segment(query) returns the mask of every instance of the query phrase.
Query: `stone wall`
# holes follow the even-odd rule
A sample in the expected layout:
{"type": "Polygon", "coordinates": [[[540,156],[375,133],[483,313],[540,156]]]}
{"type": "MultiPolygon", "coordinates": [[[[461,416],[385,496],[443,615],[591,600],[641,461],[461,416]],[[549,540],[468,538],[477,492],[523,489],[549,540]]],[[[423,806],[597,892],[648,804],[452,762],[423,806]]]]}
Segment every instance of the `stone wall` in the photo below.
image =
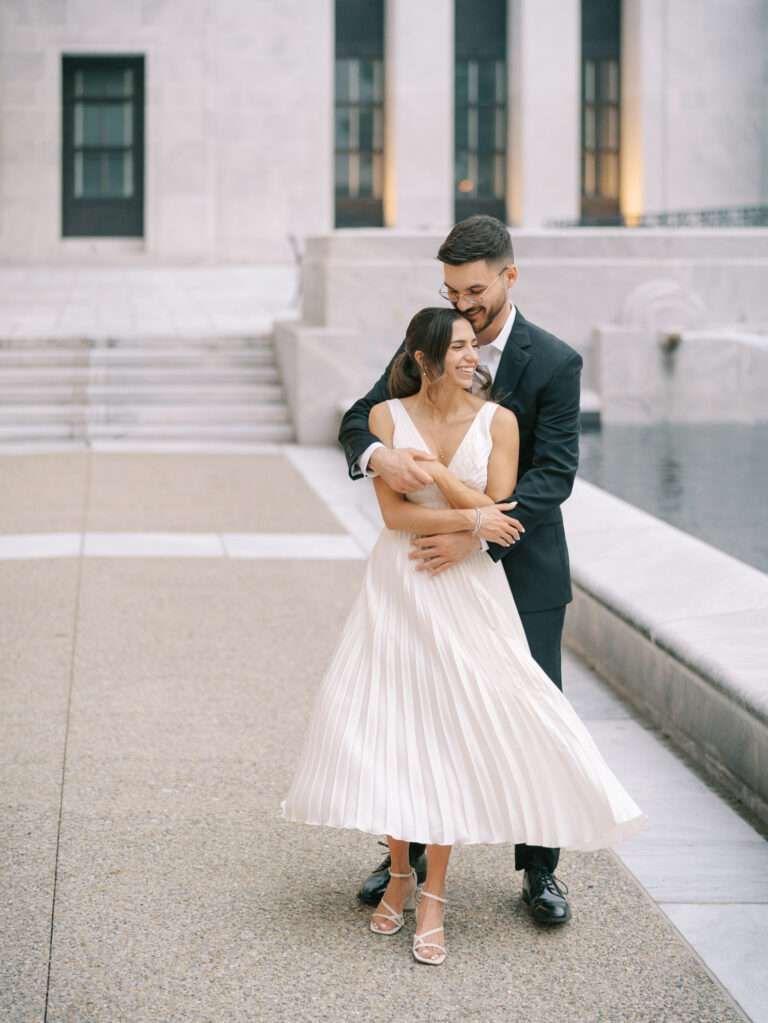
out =
{"type": "Polygon", "coordinates": [[[768,107],[768,8],[762,0],[737,0],[728,3],[696,0],[624,0],[622,11],[622,209],[625,214],[757,204],[768,202],[768,133],[765,112],[768,107]]]}
{"type": "Polygon", "coordinates": [[[25,262],[91,259],[98,262],[203,261],[289,262],[293,259],[287,236],[326,231],[332,227],[333,0],[284,0],[256,5],[245,0],[226,0],[211,4],[198,0],[125,0],[121,3],[51,0],[35,4],[0,0],[0,259],[25,262]],[[61,58],[63,54],[144,54],[146,98],[145,235],[144,240],[61,240],[61,58]]]}

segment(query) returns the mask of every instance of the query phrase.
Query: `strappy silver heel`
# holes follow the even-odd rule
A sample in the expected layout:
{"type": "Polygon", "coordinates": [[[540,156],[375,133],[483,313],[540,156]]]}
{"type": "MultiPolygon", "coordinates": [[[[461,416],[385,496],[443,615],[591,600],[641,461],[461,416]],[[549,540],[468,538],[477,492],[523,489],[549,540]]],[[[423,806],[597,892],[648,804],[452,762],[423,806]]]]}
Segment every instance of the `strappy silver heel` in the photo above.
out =
{"type": "MultiPolygon", "coordinates": [[[[414,933],[412,950],[414,958],[420,962],[432,965],[440,965],[446,958],[446,947],[435,942],[430,942],[423,940],[429,936],[443,930],[442,924],[440,927],[434,928],[420,934],[414,933]],[[442,954],[431,958],[425,957],[419,954],[419,950],[427,947],[434,947],[440,950],[442,954]]],[[[428,892],[421,887],[419,890],[419,898],[425,896],[434,899],[443,903],[447,903],[447,899],[428,892]]]]}
{"type": "Polygon", "coordinates": [[[377,909],[372,915],[369,927],[375,933],[387,935],[397,934],[404,924],[404,916],[405,910],[415,910],[415,895],[418,885],[416,870],[412,867],[409,873],[395,873],[389,870],[390,877],[400,878],[414,878],[414,888],[407,896],[404,902],[402,913],[396,913],[390,905],[382,898],[379,905],[385,907],[389,912],[383,912],[377,909]],[[394,922],[398,925],[391,929],[381,929],[374,925],[373,918],[379,916],[394,922]]]}

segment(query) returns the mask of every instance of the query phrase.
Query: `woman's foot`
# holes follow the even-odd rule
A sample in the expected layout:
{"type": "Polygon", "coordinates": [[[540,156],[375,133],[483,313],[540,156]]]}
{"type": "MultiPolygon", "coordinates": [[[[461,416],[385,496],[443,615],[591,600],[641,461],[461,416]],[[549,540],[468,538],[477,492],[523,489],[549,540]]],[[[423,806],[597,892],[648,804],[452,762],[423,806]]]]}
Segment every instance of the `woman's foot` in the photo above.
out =
{"type": "Polygon", "coordinates": [[[414,897],[417,885],[416,871],[412,867],[410,872],[401,874],[390,872],[390,879],[377,909],[372,915],[370,922],[370,929],[376,933],[387,934],[394,934],[402,928],[404,921],[404,912],[415,907],[414,897]]]}
{"type": "Polygon", "coordinates": [[[437,965],[443,962],[446,956],[445,936],[443,927],[444,909],[447,900],[442,896],[422,888],[419,892],[416,913],[416,931],[414,935],[413,950],[414,957],[419,961],[437,965]]]}

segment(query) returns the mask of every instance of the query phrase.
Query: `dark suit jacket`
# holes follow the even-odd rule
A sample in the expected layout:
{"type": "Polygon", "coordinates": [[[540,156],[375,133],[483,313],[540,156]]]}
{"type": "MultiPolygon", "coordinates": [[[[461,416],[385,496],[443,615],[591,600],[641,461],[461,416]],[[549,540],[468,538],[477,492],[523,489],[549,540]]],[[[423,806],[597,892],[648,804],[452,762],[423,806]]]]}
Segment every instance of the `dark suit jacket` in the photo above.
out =
{"type": "MultiPolygon", "coordinates": [[[[492,389],[492,399],[515,412],[521,436],[517,486],[509,499],[519,503],[509,514],[521,521],[526,530],[519,541],[507,548],[491,543],[488,554],[496,561],[501,559],[517,606],[522,613],[561,607],[572,599],[568,551],[560,506],[570,494],[578,465],[581,355],[560,339],[526,320],[517,308],[514,324],[500,361],[492,389]]],[[[367,427],[370,408],[391,397],[387,385],[388,368],[371,390],[344,414],[338,438],[345,452],[351,478],[361,477],[357,459],[377,439],[367,427]]]]}

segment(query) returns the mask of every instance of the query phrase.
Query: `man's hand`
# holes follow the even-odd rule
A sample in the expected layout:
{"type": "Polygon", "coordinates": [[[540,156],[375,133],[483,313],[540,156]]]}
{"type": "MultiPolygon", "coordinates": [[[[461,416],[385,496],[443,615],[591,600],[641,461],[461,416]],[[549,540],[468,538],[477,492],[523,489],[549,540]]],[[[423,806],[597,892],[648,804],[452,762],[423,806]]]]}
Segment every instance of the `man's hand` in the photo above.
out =
{"type": "Polygon", "coordinates": [[[417,560],[416,571],[427,571],[432,575],[438,574],[445,569],[459,563],[470,554],[478,550],[481,546],[479,536],[467,531],[416,537],[412,541],[412,549],[408,557],[417,560]]]}
{"type": "Polygon", "coordinates": [[[381,446],[372,453],[369,464],[391,489],[403,495],[421,489],[433,482],[432,475],[419,465],[419,461],[434,461],[436,456],[429,452],[412,448],[389,449],[381,446]]]}

